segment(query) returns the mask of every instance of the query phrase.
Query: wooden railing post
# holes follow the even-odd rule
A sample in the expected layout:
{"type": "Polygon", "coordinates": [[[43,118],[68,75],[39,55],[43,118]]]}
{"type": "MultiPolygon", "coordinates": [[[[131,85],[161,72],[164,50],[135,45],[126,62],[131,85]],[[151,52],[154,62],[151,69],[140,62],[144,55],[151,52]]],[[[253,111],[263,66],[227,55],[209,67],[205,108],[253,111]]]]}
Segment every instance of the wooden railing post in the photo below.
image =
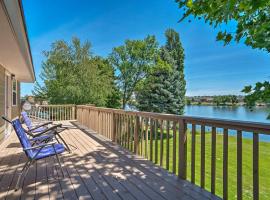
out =
{"type": "Polygon", "coordinates": [[[78,122],[80,123],[81,122],[80,119],[80,113],[79,115],[80,108],[79,108],[76,110],[77,114],[76,112],[78,122]]]}
{"type": "Polygon", "coordinates": [[[112,141],[115,142],[116,142],[116,122],[115,113],[112,113],[112,141]]]}
{"type": "Polygon", "coordinates": [[[184,120],[182,119],[180,119],[179,122],[179,159],[178,174],[179,178],[184,179],[186,179],[187,163],[187,146],[186,141],[187,137],[186,133],[187,127],[185,126],[187,126],[184,120]]]}
{"type": "Polygon", "coordinates": [[[253,135],[253,198],[254,200],[258,200],[259,198],[259,134],[254,132],[253,135]]]}
{"type": "Polygon", "coordinates": [[[139,117],[137,114],[135,117],[135,123],[134,138],[134,153],[138,154],[139,150],[139,137],[138,139],[139,130],[140,122],[139,117]]]}
{"type": "Polygon", "coordinates": [[[243,184],[241,183],[243,183],[242,174],[242,131],[238,130],[237,131],[237,198],[238,200],[242,200],[242,195],[243,187],[242,189],[243,184]]]}
{"type": "Polygon", "coordinates": [[[212,127],[211,145],[211,193],[214,194],[215,194],[216,188],[215,190],[216,186],[216,127],[212,127]]]}
{"type": "Polygon", "coordinates": [[[76,105],[73,105],[72,108],[72,119],[75,120],[76,118],[76,105]]]}
{"type": "Polygon", "coordinates": [[[224,129],[223,134],[223,198],[224,200],[228,199],[228,129],[224,129]]]}
{"type": "Polygon", "coordinates": [[[97,132],[100,133],[100,110],[98,110],[98,118],[97,116],[98,121],[98,125],[97,132]]]}

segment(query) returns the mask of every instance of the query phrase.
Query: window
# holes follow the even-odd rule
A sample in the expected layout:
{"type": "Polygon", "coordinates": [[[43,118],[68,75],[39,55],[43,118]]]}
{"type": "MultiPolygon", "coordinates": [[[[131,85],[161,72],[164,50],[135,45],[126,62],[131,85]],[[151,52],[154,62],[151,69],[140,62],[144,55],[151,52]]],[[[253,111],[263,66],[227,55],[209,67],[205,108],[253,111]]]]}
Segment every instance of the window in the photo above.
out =
{"type": "Polygon", "coordinates": [[[13,106],[17,106],[17,82],[14,78],[12,81],[12,104],[13,106]]]}

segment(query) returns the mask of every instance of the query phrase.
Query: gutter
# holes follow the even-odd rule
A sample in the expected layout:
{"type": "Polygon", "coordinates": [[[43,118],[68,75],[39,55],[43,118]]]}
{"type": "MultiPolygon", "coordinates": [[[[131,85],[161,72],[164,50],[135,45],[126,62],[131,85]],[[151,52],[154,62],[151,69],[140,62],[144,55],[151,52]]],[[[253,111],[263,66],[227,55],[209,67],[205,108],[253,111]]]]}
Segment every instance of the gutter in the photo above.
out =
{"type": "Polygon", "coordinates": [[[26,38],[29,52],[31,64],[32,66],[32,74],[34,81],[36,81],[35,70],[33,64],[33,60],[32,56],[30,43],[29,40],[27,28],[25,18],[24,11],[23,7],[22,0],[18,0],[19,5],[20,9],[21,16],[22,18],[23,24],[25,31],[26,38]]]}

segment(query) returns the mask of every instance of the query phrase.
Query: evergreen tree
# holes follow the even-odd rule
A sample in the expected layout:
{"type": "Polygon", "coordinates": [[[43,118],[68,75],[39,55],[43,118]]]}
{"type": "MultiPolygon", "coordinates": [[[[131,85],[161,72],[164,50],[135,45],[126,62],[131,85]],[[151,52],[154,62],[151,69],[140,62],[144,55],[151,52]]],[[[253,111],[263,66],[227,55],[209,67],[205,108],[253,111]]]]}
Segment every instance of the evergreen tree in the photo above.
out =
{"type": "Polygon", "coordinates": [[[143,82],[137,93],[137,107],[141,110],[146,111],[166,113],[179,114],[183,114],[184,110],[185,100],[185,89],[186,83],[184,77],[184,51],[182,47],[178,33],[171,29],[168,29],[165,34],[167,39],[166,43],[160,50],[160,57],[156,61],[156,65],[151,72],[143,82]]]}
{"type": "Polygon", "coordinates": [[[179,114],[183,114],[184,110],[185,103],[186,83],[184,75],[184,50],[181,43],[179,35],[176,31],[172,29],[168,29],[165,33],[166,39],[166,43],[164,47],[162,49],[162,54],[161,56],[164,61],[170,64],[172,68],[172,72],[168,77],[169,80],[171,84],[171,88],[168,88],[171,93],[172,93],[172,97],[169,102],[170,106],[168,112],[168,113],[179,114]]]}
{"type": "Polygon", "coordinates": [[[184,69],[184,50],[181,43],[179,33],[172,29],[167,29],[165,33],[166,39],[166,43],[164,47],[168,52],[171,58],[168,58],[168,55],[167,58],[169,61],[170,62],[174,61],[175,62],[170,64],[175,64],[177,68],[177,70],[183,73],[184,69]]]}
{"type": "Polygon", "coordinates": [[[139,110],[151,112],[168,113],[172,104],[171,104],[170,100],[173,98],[170,89],[172,86],[168,78],[170,76],[171,70],[171,66],[166,63],[159,58],[155,67],[153,67],[149,73],[147,78],[143,81],[142,85],[137,93],[136,99],[137,101],[137,107],[139,110]]]}

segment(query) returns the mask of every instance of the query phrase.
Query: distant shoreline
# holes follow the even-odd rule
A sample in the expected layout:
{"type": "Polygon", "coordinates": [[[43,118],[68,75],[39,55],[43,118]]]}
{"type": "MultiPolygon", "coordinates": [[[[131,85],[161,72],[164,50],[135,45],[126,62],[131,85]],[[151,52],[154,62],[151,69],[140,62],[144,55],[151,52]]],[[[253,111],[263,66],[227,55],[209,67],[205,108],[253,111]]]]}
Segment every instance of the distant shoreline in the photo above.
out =
{"type": "MultiPolygon", "coordinates": [[[[230,107],[243,106],[247,106],[246,105],[245,103],[229,104],[231,103],[226,104],[222,104],[218,105],[213,103],[209,103],[203,102],[204,103],[199,103],[195,102],[197,103],[186,104],[186,106],[190,106],[188,105],[193,106],[193,105],[200,106],[212,106],[225,107],[223,106],[230,107]]],[[[259,103],[254,106],[256,107],[267,107],[270,106],[265,103],[259,103]]]]}

